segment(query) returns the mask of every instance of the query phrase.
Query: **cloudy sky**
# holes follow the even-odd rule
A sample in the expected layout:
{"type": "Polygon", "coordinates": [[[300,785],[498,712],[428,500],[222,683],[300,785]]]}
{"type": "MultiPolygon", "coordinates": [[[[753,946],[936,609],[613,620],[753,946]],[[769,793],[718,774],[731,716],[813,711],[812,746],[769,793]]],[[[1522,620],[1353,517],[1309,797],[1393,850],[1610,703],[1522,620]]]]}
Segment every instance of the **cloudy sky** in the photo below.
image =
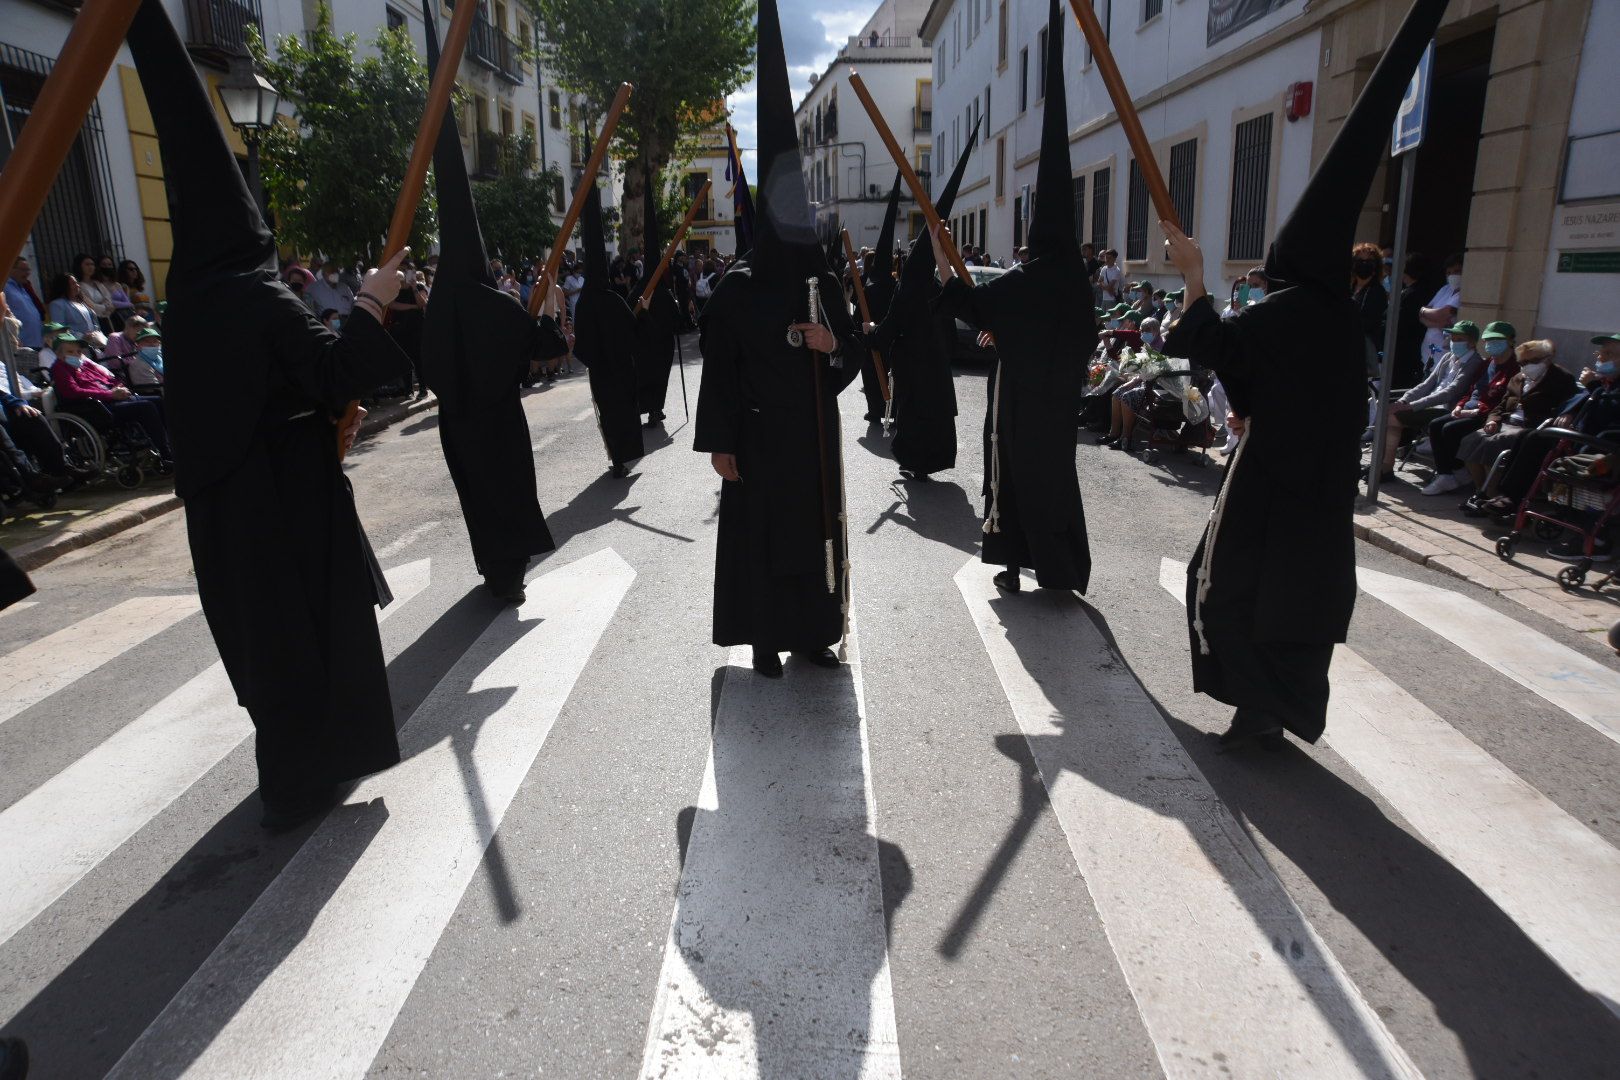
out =
{"type": "MultiPolygon", "coordinates": [[[[785,49],[796,105],[808,90],[810,75],[821,73],[836,54],[841,44],[861,29],[878,4],[855,0],[778,0],[785,49]]],[[[746,172],[751,179],[757,176],[757,163],[753,149],[756,145],[756,85],[752,81],[728,99],[733,125],[737,130],[739,145],[745,148],[744,161],[746,172]]]]}

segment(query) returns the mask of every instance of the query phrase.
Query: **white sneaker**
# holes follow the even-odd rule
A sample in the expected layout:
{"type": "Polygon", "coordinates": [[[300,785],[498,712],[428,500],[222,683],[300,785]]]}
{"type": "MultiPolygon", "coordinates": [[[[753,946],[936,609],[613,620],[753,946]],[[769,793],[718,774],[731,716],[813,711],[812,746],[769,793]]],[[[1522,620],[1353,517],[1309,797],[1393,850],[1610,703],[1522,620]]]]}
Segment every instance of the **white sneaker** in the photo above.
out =
{"type": "Polygon", "coordinates": [[[1458,490],[1462,485],[1453,474],[1443,474],[1438,476],[1429,484],[1421,489],[1422,495],[1433,496],[1447,494],[1458,490]]]}

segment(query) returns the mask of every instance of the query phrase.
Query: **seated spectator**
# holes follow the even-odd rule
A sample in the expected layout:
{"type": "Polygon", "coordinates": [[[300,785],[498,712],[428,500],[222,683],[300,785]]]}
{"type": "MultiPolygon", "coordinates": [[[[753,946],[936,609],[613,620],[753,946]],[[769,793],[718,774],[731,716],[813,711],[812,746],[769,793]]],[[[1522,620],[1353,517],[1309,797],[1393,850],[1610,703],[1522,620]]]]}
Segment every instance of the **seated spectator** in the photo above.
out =
{"type": "Polygon", "coordinates": [[[1136,312],[1144,318],[1156,314],[1156,310],[1153,304],[1153,286],[1151,281],[1145,279],[1129,284],[1130,293],[1129,302],[1136,312]]]}
{"type": "Polygon", "coordinates": [[[135,337],[137,352],[125,361],[125,380],[138,393],[160,395],[165,381],[164,365],[161,332],[148,326],[139,330],[135,337]]]}
{"type": "Polygon", "coordinates": [[[15,261],[4,286],[4,296],[11,312],[21,323],[19,336],[22,348],[36,350],[43,346],[42,325],[46,321],[47,307],[35,290],[31,280],[32,268],[27,258],[20,256],[15,261]]]}
{"type": "MultiPolygon", "coordinates": [[[[92,256],[82,254],[74,257],[73,264],[80,289],[79,299],[91,312],[98,326],[105,323],[109,329],[113,308],[110,294],[98,273],[98,261],[92,256]]],[[[58,321],[69,322],[58,315],[58,321]]]]}
{"type": "Polygon", "coordinates": [[[22,479],[23,489],[39,491],[48,489],[40,485],[30,485],[27,481],[31,472],[49,483],[49,490],[56,490],[78,480],[90,479],[98,475],[94,467],[71,465],[67,460],[64,447],[52,425],[33,401],[11,394],[4,383],[0,383],[0,430],[4,436],[4,454],[22,479]]]}
{"type": "Polygon", "coordinates": [[[1424,429],[1447,413],[1449,407],[1458,402],[1484,369],[1486,361],[1476,350],[1481,331],[1473,321],[1462,320],[1447,329],[1448,350],[1424,379],[1392,402],[1384,455],[1382,481],[1386,483],[1396,479],[1393,469],[1395,456],[1404,435],[1424,429]]]}
{"type": "Polygon", "coordinates": [[[1121,302],[1108,311],[1105,327],[1100,335],[1100,341],[1110,359],[1117,359],[1124,348],[1140,349],[1142,342],[1138,327],[1140,316],[1130,305],[1121,302]]]}
{"type": "Polygon", "coordinates": [[[129,299],[134,310],[144,316],[150,316],[152,300],[144,275],[135,261],[126,258],[118,267],[118,280],[129,299]]]}
{"type": "Polygon", "coordinates": [[[1457,454],[1463,438],[1482,427],[1490,413],[1504,397],[1509,380],[1518,373],[1518,366],[1511,354],[1517,330],[1509,323],[1497,321],[1488,324],[1480,337],[1479,349],[1485,355],[1486,367],[1477,377],[1465,396],[1447,415],[1434,419],[1429,428],[1431,450],[1436,470],[1434,479],[1421,490],[1422,494],[1432,496],[1456,491],[1472,480],[1457,454]]]}
{"type": "Polygon", "coordinates": [[[93,402],[105,407],[116,422],[138,424],[146,434],[164,466],[173,465],[161,398],[137,395],[100,364],[81,355],[81,343],[76,335],[64,330],[56,339],[57,356],[51,370],[51,378],[58,399],[65,407],[82,402],[93,402]]]}
{"type": "Polygon", "coordinates": [[[313,311],[335,310],[339,315],[346,316],[354,303],[354,291],[342,281],[339,266],[334,260],[328,260],[322,265],[320,275],[308,288],[309,302],[313,311]]]}
{"type": "Polygon", "coordinates": [[[1269,287],[1269,279],[1262,267],[1257,266],[1251,269],[1246,276],[1235,281],[1228,306],[1222,313],[1222,318],[1230,318],[1242,309],[1263,299],[1269,287]]]}
{"type": "Polygon", "coordinates": [[[327,329],[335,333],[340,332],[343,322],[343,314],[332,308],[326,308],[321,311],[317,320],[327,329]]]}
{"type": "Polygon", "coordinates": [[[1163,338],[1160,332],[1160,319],[1151,316],[1142,319],[1139,331],[1139,335],[1143,346],[1154,351],[1162,351],[1163,338]]]}
{"type": "Polygon", "coordinates": [[[136,354],[139,348],[135,340],[140,331],[149,327],[149,322],[141,315],[131,315],[126,320],[123,327],[119,332],[109,335],[99,358],[106,366],[113,367],[107,362],[113,360],[122,360],[136,354]]]}
{"type": "Polygon", "coordinates": [[[1483,507],[1489,497],[1485,484],[1488,472],[1501,453],[1519,445],[1530,431],[1553,417],[1576,391],[1575,377],[1554,364],[1555,347],[1551,341],[1528,341],[1517,348],[1515,358],[1520,371],[1509,380],[1506,392],[1479,430],[1465,437],[1459,449],[1459,456],[1470,474],[1477,493],[1461,507],[1468,516],[1481,516],[1487,512],[1483,507]]]}
{"type": "Polygon", "coordinates": [[[103,318],[103,326],[111,330],[121,329],[123,322],[133,311],[133,305],[127,292],[118,279],[116,263],[111,255],[103,255],[98,259],[93,283],[107,298],[111,311],[110,316],[103,318]]]}
{"type": "Polygon", "coordinates": [[[62,273],[53,278],[49,292],[48,312],[52,321],[62,324],[67,330],[80,337],[99,331],[98,315],[84,302],[82,285],[73,275],[62,273]]]}
{"type": "MultiPolygon", "coordinates": [[[[1592,363],[1577,376],[1579,390],[1560,406],[1551,426],[1589,436],[1620,439],[1620,331],[1592,338],[1595,349],[1592,363]]],[[[1513,456],[1499,484],[1499,496],[1486,505],[1487,512],[1495,514],[1511,513],[1527,495],[1554,443],[1528,437],[1513,456]]]]}

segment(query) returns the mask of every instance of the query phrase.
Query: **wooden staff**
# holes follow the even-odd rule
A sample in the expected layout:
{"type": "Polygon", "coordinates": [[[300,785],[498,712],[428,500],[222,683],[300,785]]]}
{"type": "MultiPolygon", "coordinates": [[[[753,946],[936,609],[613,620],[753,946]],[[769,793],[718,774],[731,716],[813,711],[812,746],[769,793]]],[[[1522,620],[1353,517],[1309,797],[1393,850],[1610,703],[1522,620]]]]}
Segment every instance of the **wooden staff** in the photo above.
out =
{"type": "MultiPolygon", "coordinates": [[[[392,217],[379,266],[384,265],[405,247],[423,194],[427,174],[454,88],[456,75],[468,40],[478,5],[469,1],[453,11],[441,54],[430,84],[426,105],[392,217]]],[[[346,455],[341,436],[359,415],[359,401],[350,401],[338,426],[339,437],[338,454],[340,463],[346,455]]]]}
{"type": "Polygon", "coordinates": [[[703,206],[711,188],[711,181],[706,179],[685,215],[683,220],[644,289],[637,306],[638,313],[644,313],[651,304],[653,292],[658,286],[695,219],[698,212],[703,206]]]}
{"type": "Polygon", "coordinates": [[[21,252],[55,180],[114,61],[140,4],[140,0],[85,0],[51,72],[45,82],[0,177],[0,255],[8,272],[21,252]]]}
{"type": "Polygon", "coordinates": [[[941,229],[940,239],[949,263],[958,277],[971,287],[972,279],[949,233],[942,229],[942,222],[929,196],[909,162],[875,102],[856,71],[852,68],[849,73],[849,81],[879,136],[883,141],[931,229],[941,229]]]}
{"type": "Polygon", "coordinates": [[[589,190],[594,184],[623,111],[634,88],[629,82],[620,85],[606,117],[601,131],[575,190],[573,198],[561,225],[549,256],[530,296],[529,312],[531,316],[537,316],[541,302],[555,280],[561,263],[562,256],[584,207],[589,190]]]}
{"type": "Polygon", "coordinates": [[[1068,0],[1089,46],[1103,82],[1112,102],[1160,220],[1174,224],[1179,231],[1182,226],[1134,105],[1112,55],[1109,43],[1089,0],[1068,0]]]}
{"type": "MultiPolygon", "coordinates": [[[[862,326],[872,322],[865,286],[860,274],[852,241],[846,227],[842,232],[842,241],[847,261],[850,266],[858,305],[862,318],[862,326]]],[[[885,404],[884,425],[886,429],[891,420],[889,413],[892,402],[892,392],[887,371],[879,351],[873,347],[871,353],[885,404]]]]}

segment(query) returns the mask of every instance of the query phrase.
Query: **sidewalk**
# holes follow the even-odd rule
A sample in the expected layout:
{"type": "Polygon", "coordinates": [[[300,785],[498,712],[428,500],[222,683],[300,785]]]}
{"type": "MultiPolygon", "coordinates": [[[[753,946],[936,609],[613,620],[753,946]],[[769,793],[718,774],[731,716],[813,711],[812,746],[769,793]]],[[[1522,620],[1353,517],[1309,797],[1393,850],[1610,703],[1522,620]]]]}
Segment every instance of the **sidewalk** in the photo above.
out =
{"type": "MultiPolygon", "coordinates": [[[[0,526],[0,547],[4,547],[23,570],[34,570],[64,555],[178,509],[182,502],[174,493],[171,478],[151,478],[135,490],[125,490],[110,482],[61,495],[52,511],[41,510],[26,502],[15,507],[16,515],[0,526]]],[[[365,439],[410,416],[437,407],[436,397],[430,394],[421,401],[404,400],[375,407],[363,422],[360,438],[365,439]]]]}
{"type": "Polygon", "coordinates": [[[1512,530],[1488,518],[1467,518],[1459,508],[1463,493],[1425,498],[1405,477],[1423,475],[1403,473],[1403,481],[1382,486],[1377,511],[1358,510],[1354,527],[1358,537],[1421,564],[1470,581],[1514,601],[1559,624],[1582,633],[1605,633],[1620,616],[1620,584],[1597,594],[1591,586],[1616,567],[1599,563],[1588,573],[1586,588],[1565,592],[1556,581],[1558,572],[1571,565],[1544,555],[1547,545],[1527,533],[1520,540],[1510,563],[1495,554],[1496,540],[1512,530]]]}

